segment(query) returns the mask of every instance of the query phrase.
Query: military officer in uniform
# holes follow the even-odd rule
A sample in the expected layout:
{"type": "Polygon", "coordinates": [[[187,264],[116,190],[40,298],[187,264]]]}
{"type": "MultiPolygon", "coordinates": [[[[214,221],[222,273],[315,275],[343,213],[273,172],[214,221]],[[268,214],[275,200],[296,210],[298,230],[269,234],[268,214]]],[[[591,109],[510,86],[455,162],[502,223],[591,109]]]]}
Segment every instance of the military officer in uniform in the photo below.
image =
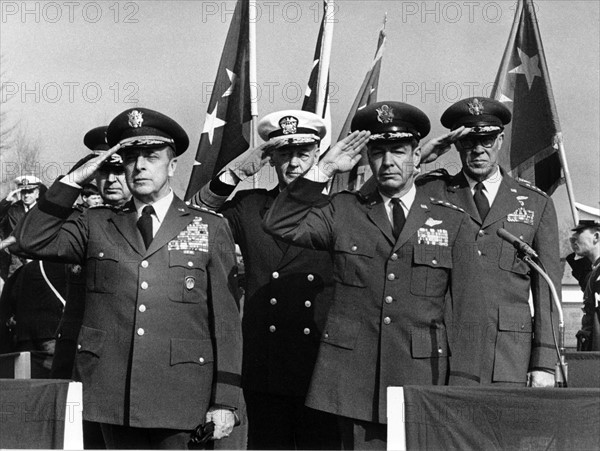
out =
{"type": "Polygon", "coordinates": [[[85,265],[87,282],[83,323],[78,338],[75,377],[83,382],[84,402],[84,419],[101,423],[104,438],[108,448],[187,448],[191,430],[205,421],[214,421],[216,440],[232,431],[241,392],[241,326],[234,292],[235,278],[234,247],[230,230],[225,220],[213,213],[190,207],[174,195],[169,180],[175,170],[177,159],[188,147],[189,141],[186,133],[175,121],[156,111],[140,108],[126,110],[113,119],[106,132],[111,150],[94,158],[53,185],[43,200],[20,225],[16,235],[22,250],[31,255],[85,265]],[[117,149],[123,157],[126,180],[134,199],[119,210],[103,207],[88,209],[75,219],[68,219],[80,188],[117,149]]]}
{"type": "Polygon", "coordinates": [[[514,247],[497,236],[497,230],[503,228],[532,246],[559,293],[561,276],[556,213],[551,198],[527,181],[510,177],[498,163],[504,137],[503,128],[511,119],[511,113],[501,102],[487,98],[469,98],[460,101],[448,108],[441,117],[442,124],[452,130],[465,126],[469,131],[454,141],[462,163],[462,171],[447,180],[446,196],[449,201],[461,207],[469,214],[471,222],[477,229],[476,240],[484,271],[485,292],[487,297],[484,329],[482,334],[485,344],[482,383],[526,385],[528,379],[531,386],[552,386],[554,382],[553,372],[557,358],[551,330],[558,324],[547,286],[542,278],[518,257],[514,247]],[[532,318],[528,301],[531,291],[534,314],[532,318]]]}
{"type": "Polygon", "coordinates": [[[589,273],[581,278],[585,280],[584,285],[584,305],[583,307],[584,315],[582,319],[582,329],[577,333],[578,345],[578,350],[585,351],[600,351],[600,309],[597,307],[600,302],[600,222],[592,220],[580,220],[577,226],[572,230],[573,234],[570,240],[573,248],[577,256],[585,258],[589,262],[591,267],[589,273]]]}
{"type": "Polygon", "coordinates": [[[320,161],[315,170],[291,183],[278,197],[265,216],[264,225],[270,233],[296,245],[327,251],[334,257],[334,298],[321,339],[321,344],[307,399],[307,406],[338,415],[344,449],[386,449],[386,391],[389,386],[412,385],[479,384],[479,340],[468,330],[475,327],[483,290],[479,283],[481,271],[477,256],[473,256],[474,238],[468,217],[462,210],[437,196],[438,183],[415,186],[416,167],[421,157],[418,142],[430,131],[430,122],[422,111],[405,103],[389,101],[372,104],[359,111],[352,121],[353,133],[333,147],[320,161]],[[376,182],[358,192],[342,192],[330,198],[321,193],[327,182],[336,172],[349,171],[360,158],[360,149],[366,142],[370,165],[376,182]]]}
{"type": "Polygon", "coordinates": [[[320,337],[333,294],[332,263],[328,252],[307,249],[287,244],[268,235],[262,228],[262,219],[281,190],[314,167],[318,160],[320,140],[326,132],[324,121],[315,114],[303,111],[287,110],[268,114],[258,123],[258,131],[265,144],[250,150],[228,165],[224,171],[191,200],[222,212],[229,221],[236,243],[240,246],[246,269],[245,298],[243,320],[244,351],[243,362],[243,387],[248,410],[249,428],[248,445],[250,449],[339,449],[340,443],[335,416],[303,406],[317,354],[320,337]],[[239,191],[229,202],[225,202],[239,182],[259,171],[268,161],[274,167],[278,182],[272,190],[258,189],[239,191]]]}
{"type": "MultiPolygon", "coordinates": [[[[78,337],[84,312],[86,279],[85,267],[78,264],[70,264],[68,274],[67,302],[57,331],[55,356],[52,365],[52,369],[50,374],[52,378],[70,379],[72,375],[78,337]]],[[[105,205],[120,208],[132,197],[127,185],[121,156],[115,153],[100,166],[95,176],[96,185],[105,205]]],[[[106,139],[107,126],[101,126],[88,131],[84,137],[83,143],[93,152],[82,159],[74,168],[88,160],[95,155],[101,155],[109,149],[106,139]]],[[[71,219],[75,218],[85,211],[78,203],[73,210],[71,219]]]]}

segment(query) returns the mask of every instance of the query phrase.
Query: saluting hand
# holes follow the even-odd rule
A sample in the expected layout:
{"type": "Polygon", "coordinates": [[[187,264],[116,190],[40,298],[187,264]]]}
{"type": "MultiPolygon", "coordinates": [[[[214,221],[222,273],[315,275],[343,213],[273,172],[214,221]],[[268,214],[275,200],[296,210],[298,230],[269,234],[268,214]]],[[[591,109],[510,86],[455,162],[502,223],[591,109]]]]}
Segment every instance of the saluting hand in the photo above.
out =
{"type": "Polygon", "coordinates": [[[120,149],[120,144],[118,144],[97,156],[93,156],[89,155],[80,160],[66,176],[69,182],[81,185],[91,181],[99,167],[109,158],[120,149]]]}
{"type": "Polygon", "coordinates": [[[267,164],[270,160],[272,151],[286,144],[286,140],[282,140],[272,139],[253,148],[250,148],[238,156],[227,165],[225,169],[230,171],[232,173],[241,181],[259,172],[261,168],[267,164]]]}
{"type": "Polygon", "coordinates": [[[454,130],[441,136],[432,139],[420,146],[421,152],[420,164],[431,163],[451,149],[451,145],[461,138],[468,134],[472,129],[462,126],[454,130]]]}
{"type": "Polygon", "coordinates": [[[350,170],[360,161],[361,155],[361,151],[368,141],[371,134],[369,131],[355,131],[334,145],[330,149],[320,160],[318,165],[320,170],[330,178],[336,173],[342,173],[350,170]]]}

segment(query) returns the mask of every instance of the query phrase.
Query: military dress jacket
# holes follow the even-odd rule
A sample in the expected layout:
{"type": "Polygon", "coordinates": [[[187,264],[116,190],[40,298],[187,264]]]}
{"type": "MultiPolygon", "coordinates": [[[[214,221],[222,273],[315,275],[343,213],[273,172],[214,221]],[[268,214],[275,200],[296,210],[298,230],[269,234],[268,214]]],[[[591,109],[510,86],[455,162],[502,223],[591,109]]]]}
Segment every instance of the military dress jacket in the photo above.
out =
{"type": "Polygon", "coordinates": [[[552,327],[557,331],[558,319],[547,285],[540,276],[518,257],[514,246],[497,236],[497,230],[502,228],[529,244],[539,255],[541,261],[559,293],[561,292],[561,276],[557,221],[555,209],[551,198],[527,182],[513,179],[502,171],[502,181],[495,199],[484,221],[480,219],[466,178],[461,171],[447,182],[447,200],[461,207],[469,214],[471,222],[476,228],[476,241],[484,270],[485,291],[487,298],[483,336],[485,345],[482,383],[501,382],[526,383],[528,370],[553,370],[557,359],[552,334],[552,327]],[[533,321],[529,304],[530,288],[532,295],[534,314],[533,321]]]}
{"type": "Polygon", "coordinates": [[[343,192],[330,198],[321,194],[324,185],[300,178],[280,194],[265,217],[264,226],[271,233],[297,245],[329,251],[334,259],[334,300],[328,316],[306,404],[310,407],[343,416],[378,423],[386,423],[386,391],[388,386],[455,384],[479,384],[479,340],[470,333],[476,324],[482,292],[480,284],[481,269],[474,253],[474,245],[468,217],[456,207],[433,197],[426,186],[418,187],[415,200],[399,237],[395,240],[383,201],[376,188],[358,193],[343,192]]]}
{"type": "Polygon", "coordinates": [[[327,313],[331,304],[333,292],[332,262],[328,252],[307,249],[277,240],[262,229],[262,220],[279,193],[279,187],[269,191],[262,189],[238,191],[231,201],[225,203],[219,210],[229,221],[236,243],[240,246],[245,266],[245,297],[242,322],[244,342],[243,365],[243,386],[245,390],[288,396],[305,396],[310,382],[327,313]]]}
{"type": "Polygon", "coordinates": [[[85,314],[78,340],[74,379],[83,382],[84,420],[149,428],[192,429],[202,422],[209,406],[215,404],[238,408],[241,390],[241,324],[235,297],[235,265],[233,240],[227,222],[216,214],[192,209],[175,197],[161,226],[147,250],[136,226],[137,214],[132,201],[119,211],[101,207],[89,209],[75,219],[67,220],[79,190],[58,181],[18,227],[16,237],[23,251],[38,258],[50,258],[86,266],[85,314]]]}

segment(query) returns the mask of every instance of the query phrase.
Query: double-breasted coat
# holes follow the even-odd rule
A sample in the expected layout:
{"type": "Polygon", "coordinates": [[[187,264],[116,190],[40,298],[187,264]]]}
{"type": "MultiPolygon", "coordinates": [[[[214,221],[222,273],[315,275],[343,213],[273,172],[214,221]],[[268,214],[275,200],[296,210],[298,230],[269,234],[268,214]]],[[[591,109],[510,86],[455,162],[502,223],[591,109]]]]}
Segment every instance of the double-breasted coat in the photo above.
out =
{"type": "MultiPolygon", "coordinates": [[[[219,210],[229,221],[236,243],[240,246],[245,266],[245,295],[243,321],[244,350],[243,363],[243,385],[245,390],[286,396],[305,396],[310,382],[327,313],[332,302],[333,286],[331,257],[328,252],[308,249],[288,244],[269,235],[262,229],[262,220],[279,193],[279,187],[269,190],[260,189],[239,191],[231,201],[225,203],[219,210]]],[[[195,196],[194,201],[202,201],[201,197],[195,196]]]]}
{"type": "Polygon", "coordinates": [[[324,185],[300,178],[280,194],[265,217],[264,227],[271,233],[292,243],[314,249],[328,250],[334,259],[334,300],[328,316],[307,400],[307,406],[339,415],[371,422],[386,423],[386,391],[388,386],[452,384],[477,384],[479,380],[479,341],[471,332],[476,325],[482,293],[479,283],[481,270],[474,251],[474,243],[468,217],[456,207],[433,196],[428,186],[419,186],[404,227],[396,241],[382,199],[376,188],[356,193],[344,192],[329,198],[321,194],[324,185]]]}
{"type": "Polygon", "coordinates": [[[16,237],[23,251],[38,258],[49,258],[86,265],[86,290],[84,319],[78,339],[75,378],[83,382],[84,420],[146,428],[192,429],[202,422],[209,406],[214,404],[237,408],[240,400],[242,342],[239,312],[234,295],[236,282],[234,245],[229,227],[224,219],[212,213],[192,209],[175,197],[161,226],[147,250],[136,226],[137,214],[131,202],[118,211],[103,207],[89,209],[75,219],[67,220],[79,191],[59,181],[54,184],[37,208],[33,209],[17,230],[16,237]]]}
{"type": "Polygon", "coordinates": [[[544,280],[523,261],[518,256],[514,247],[497,236],[497,230],[502,228],[529,244],[536,252],[559,293],[561,289],[561,275],[556,212],[551,198],[527,182],[513,179],[502,171],[502,180],[498,192],[484,221],[480,219],[465,175],[461,172],[448,180],[446,191],[447,200],[461,207],[467,212],[476,231],[475,237],[484,270],[483,277],[486,297],[483,336],[486,347],[483,354],[482,383],[501,382],[526,383],[528,370],[553,370],[557,359],[552,334],[553,325],[557,332],[558,320],[548,288],[544,280]],[[534,314],[533,320],[529,304],[530,290],[533,303],[534,314]]]}

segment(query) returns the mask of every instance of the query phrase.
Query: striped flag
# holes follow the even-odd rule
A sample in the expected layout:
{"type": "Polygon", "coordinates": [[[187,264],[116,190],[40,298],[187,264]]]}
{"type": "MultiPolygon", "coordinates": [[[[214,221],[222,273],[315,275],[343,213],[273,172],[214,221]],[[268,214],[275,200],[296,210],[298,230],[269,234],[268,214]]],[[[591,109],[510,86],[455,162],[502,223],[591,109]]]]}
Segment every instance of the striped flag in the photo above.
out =
{"type": "Polygon", "coordinates": [[[249,0],[238,0],[226,39],[199,143],[196,157],[186,192],[185,198],[189,199],[216,175],[229,162],[249,148],[251,123],[249,65],[249,0]]]}
{"type": "MultiPolygon", "coordinates": [[[[341,131],[338,140],[345,138],[350,132],[350,127],[352,119],[357,112],[364,107],[377,101],[377,92],[383,54],[385,48],[386,38],[385,28],[386,18],[384,18],[384,23],[379,32],[377,47],[371,66],[367,72],[341,131]]],[[[347,190],[355,190],[360,188],[371,175],[371,173],[366,153],[363,153],[362,157],[358,164],[349,172],[335,175],[331,189],[331,193],[347,190]]]]}
{"type": "Polygon", "coordinates": [[[491,97],[503,102],[513,113],[512,122],[505,129],[507,151],[502,154],[500,164],[514,175],[528,180],[550,195],[564,180],[561,173],[561,161],[559,149],[562,144],[562,136],[547,65],[537,22],[533,1],[525,0],[519,2],[509,40],[497,75],[491,97]]]}

